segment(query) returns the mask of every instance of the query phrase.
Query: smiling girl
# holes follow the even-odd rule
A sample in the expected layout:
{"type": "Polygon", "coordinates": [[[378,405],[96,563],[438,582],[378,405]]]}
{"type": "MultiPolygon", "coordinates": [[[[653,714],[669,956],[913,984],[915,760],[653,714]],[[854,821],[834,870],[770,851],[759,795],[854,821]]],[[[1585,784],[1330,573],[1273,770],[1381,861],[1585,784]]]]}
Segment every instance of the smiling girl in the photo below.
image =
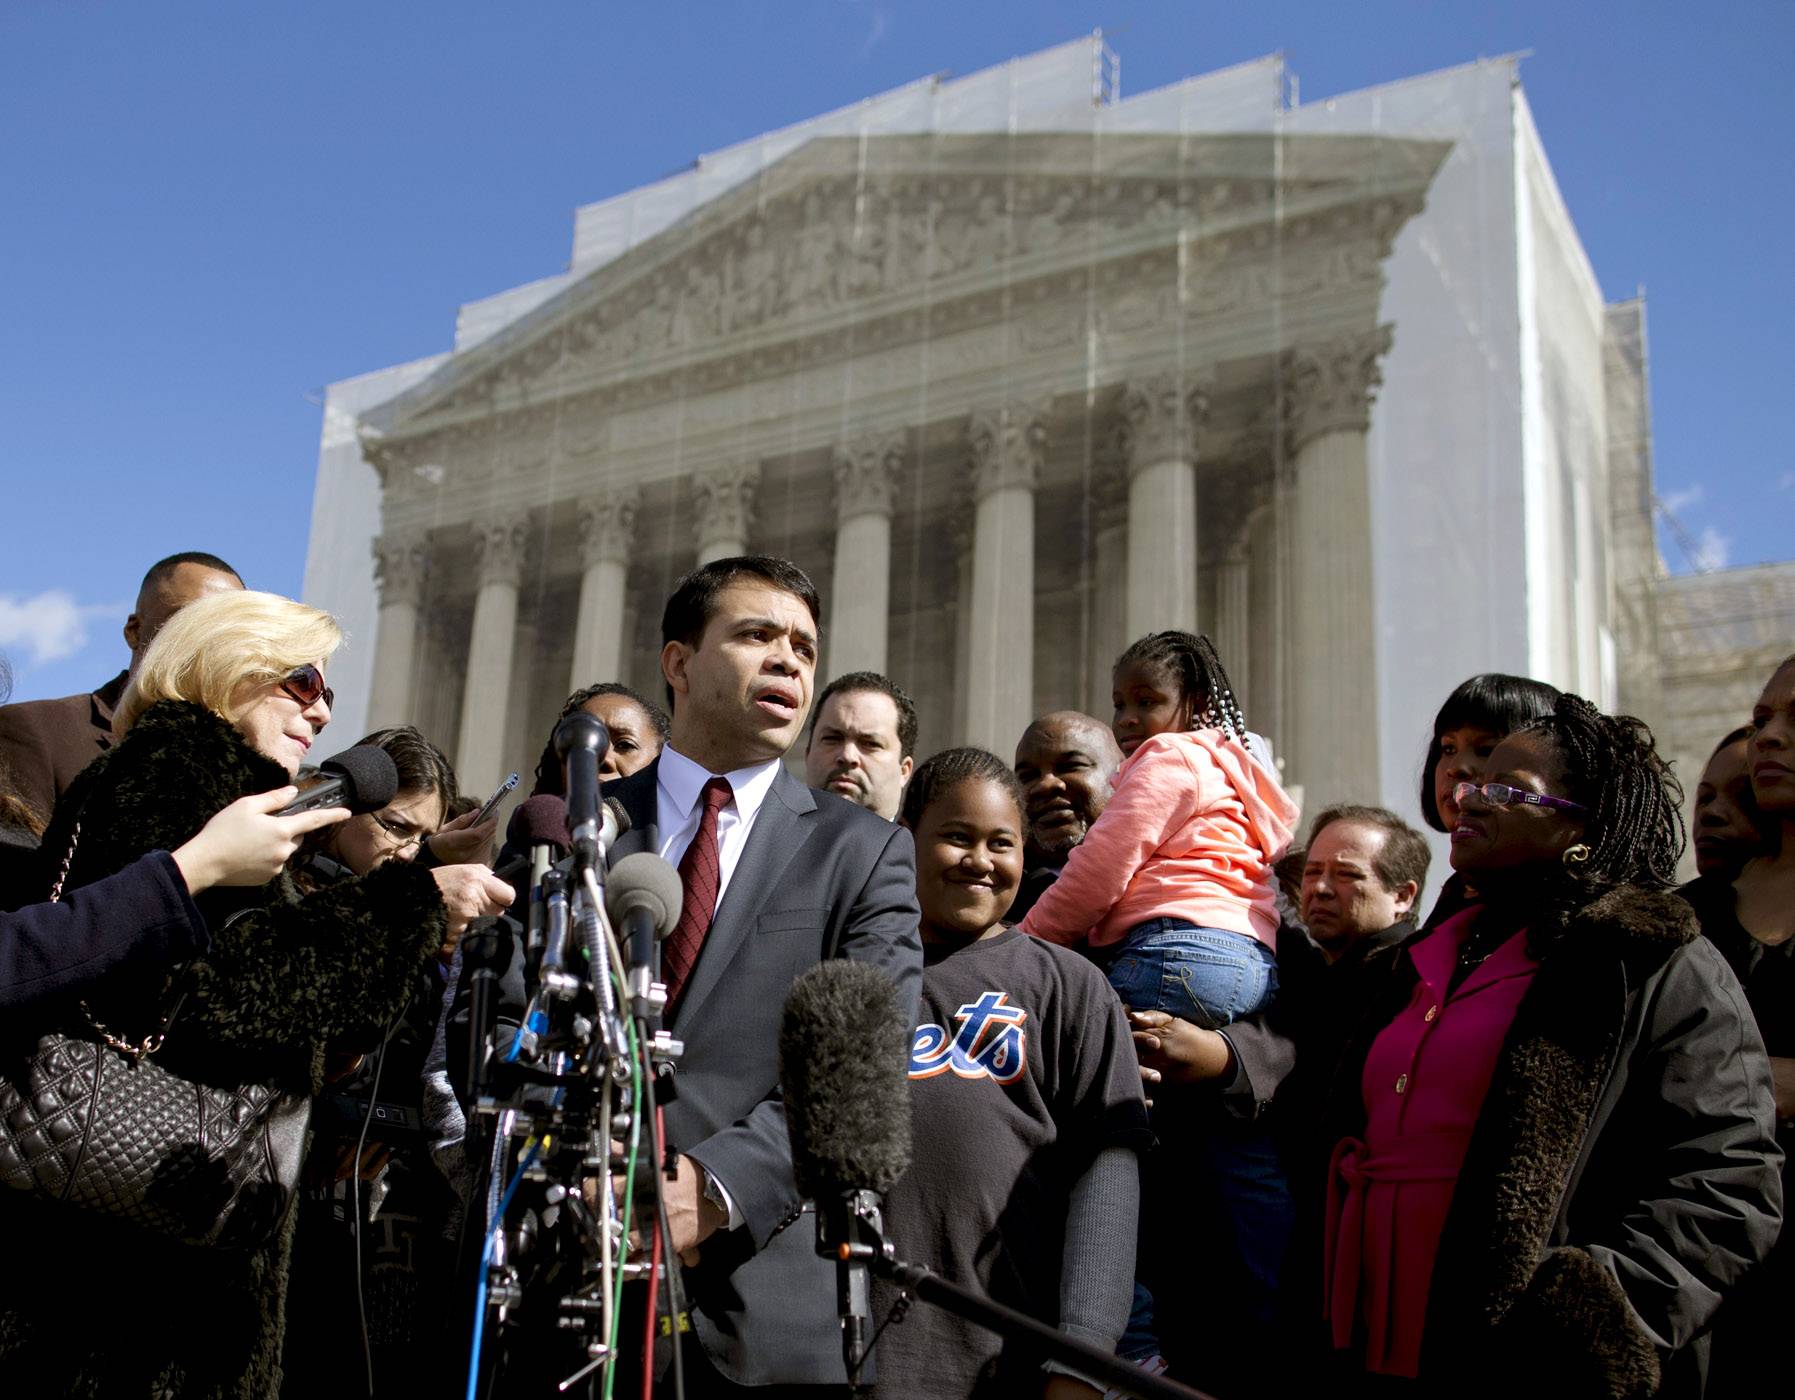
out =
{"type": "MultiPolygon", "coordinates": [[[[1008,766],[982,749],[958,748],[935,756],[917,770],[906,789],[901,820],[914,834],[925,965],[921,1008],[909,1062],[914,1124],[913,1165],[887,1201],[887,1219],[899,1254],[1106,1349],[1114,1347],[1129,1313],[1138,1191],[1137,1153],[1149,1140],[1138,1072],[1122,1010],[1100,974],[1086,960],[1001,924],[1021,881],[1024,822],[1021,787],[1008,766]]],[[[876,1350],[879,1394],[941,1397],[1040,1395],[1050,1400],[1098,1396],[1097,1389],[1007,1350],[996,1335],[925,1307],[885,1330],[876,1350]]]]}

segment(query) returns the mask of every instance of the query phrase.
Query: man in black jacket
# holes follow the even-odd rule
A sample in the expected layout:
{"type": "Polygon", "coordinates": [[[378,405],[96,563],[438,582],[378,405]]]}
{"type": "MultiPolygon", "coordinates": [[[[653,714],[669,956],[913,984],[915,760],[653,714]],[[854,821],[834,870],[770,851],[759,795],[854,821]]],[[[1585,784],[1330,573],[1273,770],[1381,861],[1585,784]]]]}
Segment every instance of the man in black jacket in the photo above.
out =
{"type": "Polygon", "coordinates": [[[48,819],[60,794],[80,771],[112,745],[112,713],[138,663],[162,625],[182,607],[211,591],[243,588],[243,582],[232,567],[212,554],[188,551],[156,562],[144,577],[134,609],[124,624],[123,635],[130,650],[130,666],[92,693],[0,706],[0,781],[43,820],[48,819]]]}
{"type": "Polygon", "coordinates": [[[1022,885],[1007,915],[1008,922],[1021,922],[1042,892],[1056,879],[1068,856],[1107,805],[1123,757],[1110,728],[1102,722],[1078,711],[1052,711],[1032,722],[1019,741],[1014,756],[1014,770],[1025,791],[1027,828],[1022,885]]]}

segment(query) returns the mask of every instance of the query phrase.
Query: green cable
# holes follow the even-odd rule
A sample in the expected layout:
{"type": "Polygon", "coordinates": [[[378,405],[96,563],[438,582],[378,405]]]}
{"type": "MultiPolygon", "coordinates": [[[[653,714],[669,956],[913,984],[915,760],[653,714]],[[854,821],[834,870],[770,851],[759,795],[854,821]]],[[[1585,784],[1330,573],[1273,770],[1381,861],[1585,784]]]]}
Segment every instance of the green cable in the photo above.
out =
{"type": "MultiPolygon", "coordinates": [[[[640,1049],[633,1019],[624,1015],[623,1020],[628,1036],[632,1081],[631,1127],[628,1151],[626,1155],[626,1176],[621,1218],[624,1233],[625,1257],[633,1212],[633,1190],[640,1149],[641,1120],[644,1100],[640,1049]]],[[[612,1361],[605,1369],[603,1400],[612,1400],[616,1371],[617,1347],[621,1322],[625,1276],[620,1265],[615,1283],[610,1334],[607,1340],[612,1361]]],[[[621,1000],[620,1005],[626,1005],[627,993],[620,976],[614,976],[621,1000]]]]}

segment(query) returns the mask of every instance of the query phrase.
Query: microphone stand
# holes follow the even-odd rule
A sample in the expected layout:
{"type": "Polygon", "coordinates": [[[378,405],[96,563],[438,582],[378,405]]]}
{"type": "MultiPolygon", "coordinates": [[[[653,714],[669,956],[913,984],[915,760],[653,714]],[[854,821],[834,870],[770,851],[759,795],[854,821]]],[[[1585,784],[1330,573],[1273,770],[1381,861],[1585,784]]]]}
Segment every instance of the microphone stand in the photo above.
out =
{"type": "MultiPolygon", "coordinates": [[[[871,1274],[897,1284],[903,1293],[960,1317],[998,1335],[1025,1342],[1046,1357],[1066,1365],[1087,1380],[1145,1400],[1214,1400],[1208,1395],[1161,1376],[1149,1374],[1112,1353],[1069,1336],[1021,1312],[947,1280],[924,1267],[897,1258],[892,1244],[885,1238],[877,1195],[867,1191],[848,1192],[848,1238],[835,1242],[825,1240],[827,1216],[820,1201],[818,1253],[849,1267],[863,1265],[871,1274]]],[[[850,1373],[851,1382],[858,1385],[858,1375],[850,1373]]]]}

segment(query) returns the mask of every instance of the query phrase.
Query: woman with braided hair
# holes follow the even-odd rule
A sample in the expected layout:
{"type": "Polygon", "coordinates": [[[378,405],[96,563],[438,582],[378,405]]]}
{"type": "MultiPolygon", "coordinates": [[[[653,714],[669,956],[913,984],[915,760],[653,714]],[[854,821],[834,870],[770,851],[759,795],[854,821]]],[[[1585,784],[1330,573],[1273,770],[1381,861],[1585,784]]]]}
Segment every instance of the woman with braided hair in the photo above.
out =
{"type": "MultiPolygon", "coordinates": [[[[670,718],[661,707],[620,682],[604,682],[582,688],[568,697],[556,719],[556,724],[579,710],[592,715],[606,725],[611,741],[600,767],[601,783],[632,774],[656,759],[670,732],[670,718]]],[[[531,795],[565,796],[563,766],[554,749],[553,726],[537,766],[531,795]]]]}
{"type": "Polygon", "coordinates": [[[1320,1141],[1331,1145],[1322,1247],[1324,1315],[1336,1359],[1362,1394],[1504,1394],[1525,1383],[1552,1395],[1700,1396],[1707,1372],[1708,1330],[1718,1306],[1775,1241],[1782,1210],[1769,1066],[1738,981],[1671,887],[1683,842],[1678,790],[1645,725],[1563,695],[1549,715],[1514,730],[1491,753],[1480,781],[1458,784],[1451,864],[1477,886],[1481,900],[1364,965],[1364,1017],[1336,1065],[1320,1141]]]}

